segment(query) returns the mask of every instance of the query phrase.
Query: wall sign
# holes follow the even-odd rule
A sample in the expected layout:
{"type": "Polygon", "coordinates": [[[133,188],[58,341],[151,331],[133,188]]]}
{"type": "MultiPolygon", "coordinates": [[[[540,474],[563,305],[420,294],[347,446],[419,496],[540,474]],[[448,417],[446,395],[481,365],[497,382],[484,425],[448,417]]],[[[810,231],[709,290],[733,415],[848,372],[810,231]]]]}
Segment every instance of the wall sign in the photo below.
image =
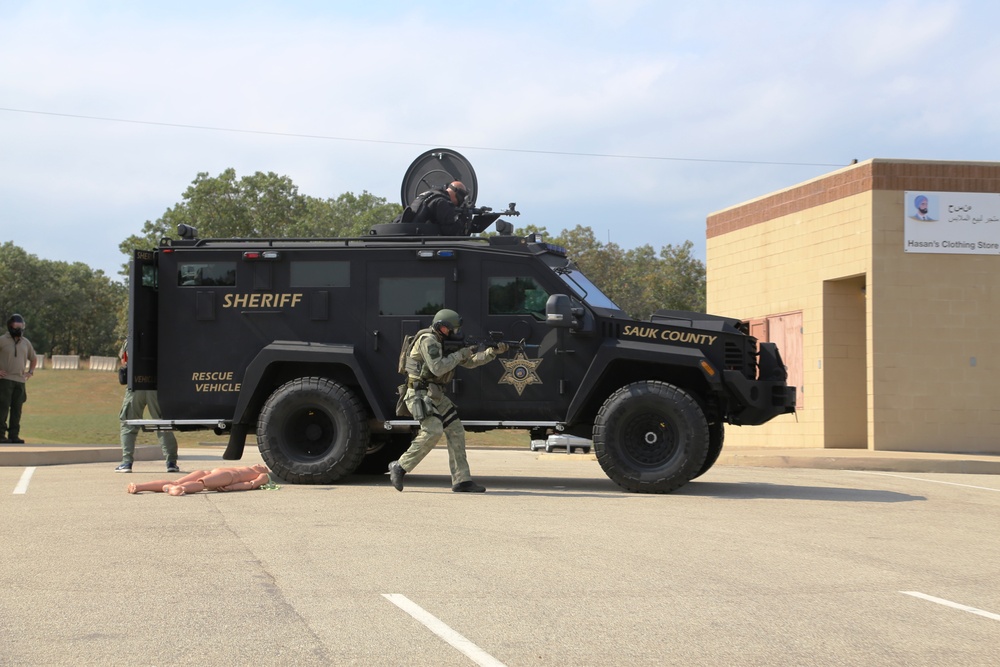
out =
{"type": "Polygon", "coordinates": [[[974,254],[1000,255],[1000,194],[990,193],[973,193],[906,191],[904,195],[904,251],[910,253],[974,254]]]}

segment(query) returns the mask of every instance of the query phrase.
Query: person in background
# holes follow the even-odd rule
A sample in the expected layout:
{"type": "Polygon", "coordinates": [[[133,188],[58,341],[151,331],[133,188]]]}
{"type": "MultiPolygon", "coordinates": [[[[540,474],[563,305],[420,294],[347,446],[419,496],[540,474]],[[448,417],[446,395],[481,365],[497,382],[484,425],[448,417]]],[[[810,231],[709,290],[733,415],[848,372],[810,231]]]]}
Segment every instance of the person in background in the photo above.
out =
{"type": "MultiPolygon", "coordinates": [[[[127,420],[141,420],[147,406],[152,419],[161,419],[162,415],[156,390],[134,390],[127,386],[119,416],[121,421],[120,438],[123,455],[121,464],[114,471],[118,473],[132,473],[135,445],[140,427],[126,424],[127,420]]],[[[172,431],[157,430],[157,437],[166,462],[166,472],[181,472],[178,463],[178,444],[172,431]]],[[[123,366],[127,367],[127,344],[122,347],[120,358],[123,366]]]]}
{"type": "Polygon", "coordinates": [[[22,315],[14,313],[6,322],[7,330],[0,338],[0,443],[24,444],[24,440],[20,438],[20,424],[23,404],[27,400],[26,383],[33,376],[37,361],[36,354],[30,341],[23,335],[26,324],[22,315]]]}

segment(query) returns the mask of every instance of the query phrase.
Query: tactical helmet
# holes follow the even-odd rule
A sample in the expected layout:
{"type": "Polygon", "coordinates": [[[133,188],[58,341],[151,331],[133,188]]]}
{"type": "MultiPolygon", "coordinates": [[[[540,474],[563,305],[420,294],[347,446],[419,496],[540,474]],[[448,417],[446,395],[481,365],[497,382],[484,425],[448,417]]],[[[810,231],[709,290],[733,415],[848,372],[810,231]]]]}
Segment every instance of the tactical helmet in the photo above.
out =
{"type": "Polygon", "coordinates": [[[442,309],[435,314],[432,326],[435,330],[440,332],[441,325],[449,327],[450,335],[455,335],[459,333],[462,325],[462,319],[456,311],[448,309],[442,309]]]}
{"type": "Polygon", "coordinates": [[[446,188],[454,192],[457,200],[455,204],[459,206],[463,205],[468,195],[468,191],[465,185],[460,181],[452,181],[446,188]]]}

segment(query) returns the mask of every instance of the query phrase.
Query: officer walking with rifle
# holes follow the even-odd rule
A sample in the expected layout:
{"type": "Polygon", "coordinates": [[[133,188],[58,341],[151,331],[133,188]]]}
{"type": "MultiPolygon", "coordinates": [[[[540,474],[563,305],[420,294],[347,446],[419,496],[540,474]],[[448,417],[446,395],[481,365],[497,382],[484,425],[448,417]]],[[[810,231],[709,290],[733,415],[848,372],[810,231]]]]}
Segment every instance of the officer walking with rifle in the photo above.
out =
{"type": "Polygon", "coordinates": [[[474,368],[490,362],[509,348],[503,341],[474,354],[468,345],[445,355],[443,341],[456,339],[460,336],[461,318],[454,310],[443,309],[436,314],[431,327],[418,332],[413,339],[409,350],[403,350],[403,365],[408,379],[404,401],[409,412],[420,423],[420,429],[408,450],[396,461],[391,462],[388,467],[392,484],[398,491],[402,491],[404,474],[412,471],[444,435],[447,441],[453,492],[485,492],[486,488],[472,481],[466,454],[465,433],[454,404],[444,393],[444,385],[451,380],[456,367],[474,368]]]}

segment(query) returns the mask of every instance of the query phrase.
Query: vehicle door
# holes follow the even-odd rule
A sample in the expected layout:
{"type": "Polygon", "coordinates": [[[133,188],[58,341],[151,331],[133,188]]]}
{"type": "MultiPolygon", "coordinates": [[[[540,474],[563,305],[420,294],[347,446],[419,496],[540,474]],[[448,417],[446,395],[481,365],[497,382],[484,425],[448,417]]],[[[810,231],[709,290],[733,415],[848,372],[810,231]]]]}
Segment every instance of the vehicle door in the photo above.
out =
{"type": "Polygon", "coordinates": [[[130,268],[129,283],[129,315],[127,352],[128,384],[133,390],[155,390],[157,386],[157,328],[158,282],[156,252],[144,250],[135,250],[130,268]]]}
{"type": "Polygon", "coordinates": [[[364,355],[382,394],[384,408],[390,418],[394,418],[395,388],[407,379],[397,371],[400,348],[404,337],[430,325],[435,314],[443,308],[455,308],[456,301],[455,262],[448,256],[417,257],[415,248],[398,250],[376,251],[378,259],[366,260],[366,286],[364,355]]]}
{"type": "Polygon", "coordinates": [[[514,257],[508,259],[488,259],[481,264],[480,318],[484,337],[498,331],[506,341],[522,341],[523,345],[514,345],[495,362],[484,368],[479,378],[484,418],[549,421],[562,419],[571,398],[565,364],[565,355],[560,349],[560,333],[546,324],[545,305],[549,295],[560,291],[558,281],[537,273],[534,264],[514,257]]]}

